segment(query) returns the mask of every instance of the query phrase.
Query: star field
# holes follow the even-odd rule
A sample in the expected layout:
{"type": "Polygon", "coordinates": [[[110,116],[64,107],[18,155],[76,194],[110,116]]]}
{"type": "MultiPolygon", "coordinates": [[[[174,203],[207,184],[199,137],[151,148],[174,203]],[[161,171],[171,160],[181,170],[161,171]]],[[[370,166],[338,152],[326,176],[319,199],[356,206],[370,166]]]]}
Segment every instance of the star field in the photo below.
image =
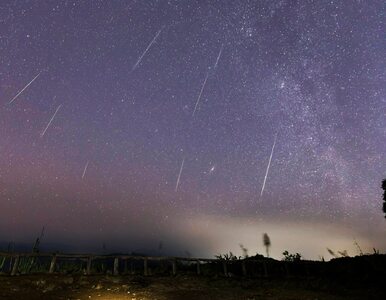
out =
{"type": "MultiPolygon", "coordinates": [[[[193,249],[193,253],[211,255],[222,229],[202,228],[205,219],[220,218],[224,224],[234,224],[235,220],[249,220],[266,224],[257,230],[268,232],[275,220],[303,228],[335,224],[339,228],[349,228],[351,235],[361,237],[366,245],[386,248],[379,240],[384,225],[381,209],[380,182],[385,177],[386,155],[386,80],[385,7],[383,1],[57,1],[17,1],[3,1],[0,5],[0,179],[1,240],[31,240],[43,225],[47,225],[47,240],[69,244],[82,240],[79,250],[98,249],[102,242],[126,249],[150,249],[161,240],[168,240],[179,249],[193,249]],[[202,237],[201,245],[189,245],[189,235],[202,237]]],[[[258,249],[257,236],[242,243],[252,249],[258,249]]],[[[238,235],[229,238],[238,247],[238,235]]]]}

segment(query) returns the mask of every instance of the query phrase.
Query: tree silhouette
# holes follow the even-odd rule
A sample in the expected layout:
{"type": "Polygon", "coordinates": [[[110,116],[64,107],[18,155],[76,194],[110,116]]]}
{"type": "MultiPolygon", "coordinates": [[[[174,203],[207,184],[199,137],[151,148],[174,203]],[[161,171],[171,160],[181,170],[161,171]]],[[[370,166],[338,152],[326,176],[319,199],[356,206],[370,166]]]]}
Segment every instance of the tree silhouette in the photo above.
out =
{"type": "Polygon", "coordinates": [[[384,190],[383,197],[383,211],[385,214],[385,219],[386,217],[386,180],[385,178],[382,182],[382,189],[384,190]]]}
{"type": "Polygon", "coordinates": [[[269,247],[271,246],[271,242],[269,237],[267,233],[264,233],[263,236],[263,241],[265,248],[266,246],[266,252],[268,258],[269,256],[269,247]]]}

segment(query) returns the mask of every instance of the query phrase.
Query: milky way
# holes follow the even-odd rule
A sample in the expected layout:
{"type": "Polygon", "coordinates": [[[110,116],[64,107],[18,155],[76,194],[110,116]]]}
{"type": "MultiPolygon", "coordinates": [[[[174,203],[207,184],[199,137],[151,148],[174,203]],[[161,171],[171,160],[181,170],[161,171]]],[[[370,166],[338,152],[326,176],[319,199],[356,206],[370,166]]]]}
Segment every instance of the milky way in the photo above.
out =
{"type": "MultiPolygon", "coordinates": [[[[385,226],[381,210],[381,181],[386,175],[386,57],[384,1],[84,1],[21,1],[3,1],[0,5],[0,189],[0,241],[28,242],[46,224],[46,242],[74,244],[76,240],[85,241],[80,250],[89,251],[92,245],[115,244],[128,250],[157,248],[160,239],[175,245],[175,249],[192,250],[193,254],[213,255],[212,251],[228,251],[214,247],[224,225],[215,232],[212,220],[219,218],[226,224],[264,222],[255,235],[241,242],[252,250],[260,248],[260,232],[270,232],[275,220],[303,228],[333,224],[338,228],[350,228],[350,240],[356,237],[367,245],[386,249],[379,239],[385,226]],[[268,157],[276,133],[278,138],[270,166],[268,180],[264,182],[268,157]],[[205,230],[214,232],[195,245],[189,244],[189,236],[199,236],[205,230]],[[43,139],[39,136],[57,109],[60,108],[43,139]],[[204,219],[211,220],[207,229],[202,229],[204,219]],[[258,200],[264,183],[264,201],[258,200]]],[[[239,236],[226,236],[226,247],[239,246],[239,236]]],[[[276,239],[286,235],[284,230],[276,239]]]]}

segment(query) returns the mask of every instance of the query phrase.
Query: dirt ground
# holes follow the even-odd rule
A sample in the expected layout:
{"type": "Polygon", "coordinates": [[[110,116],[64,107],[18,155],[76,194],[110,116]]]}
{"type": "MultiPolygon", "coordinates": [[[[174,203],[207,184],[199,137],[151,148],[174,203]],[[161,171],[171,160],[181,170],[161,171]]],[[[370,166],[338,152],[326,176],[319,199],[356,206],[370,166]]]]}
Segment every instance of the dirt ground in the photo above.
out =
{"type": "Polygon", "coordinates": [[[124,276],[114,277],[110,276],[52,275],[25,275],[16,277],[0,276],[0,299],[18,300],[53,299],[75,300],[98,299],[105,300],[109,299],[124,300],[170,299],[195,300],[208,299],[212,300],[219,299],[227,300],[231,299],[268,300],[316,300],[327,299],[331,300],[350,299],[386,299],[380,290],[367,286],[358,286],[354,289],[343,287],[335,284],[326,284],[313,279],[287,279],[283,280],[275,279],[251,279],[212,277],[204,277],[184,275],[173,277],[162,277],[124,276]]]}

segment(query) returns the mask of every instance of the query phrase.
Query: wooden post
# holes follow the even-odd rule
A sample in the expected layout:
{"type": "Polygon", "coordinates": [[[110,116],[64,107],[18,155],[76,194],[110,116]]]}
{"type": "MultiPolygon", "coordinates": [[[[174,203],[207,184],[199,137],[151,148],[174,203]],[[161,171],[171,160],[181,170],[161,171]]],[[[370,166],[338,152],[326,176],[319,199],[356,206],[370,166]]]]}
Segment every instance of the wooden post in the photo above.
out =
{"type": "Polygon", "coordinates": [[[79,271],[81,274],[83,271],[83,262],[82,258],[77,258],[77,260],[78,260],[80,264],[79,271]]]}
{"type": "Polygon", "coordinates": [[[176,275],[177,271],[177,262],[175,258],[172,262],[172,272],[173,276],[176,275]]]}
{"type": "Polygon", "coordinates": [[[148,259],[146,256],[144,259],[144,276],[148,276],[148,259]]]}
{"type": "Polygon", "coordinates": [[[126,275],[128,272],[128,259],[126,259],[128,258],[124,259],[124,274],[126,275]]]}
{"type": "Polygon", "coordinates": [[[304,262],[305,271],[306,275],[306,277],[310,277],[310,273],[308,265],[310,265],[306,262],[304,262]]]}
{"type": "Polygon", "coordinates": [[[268,277],[267,265],[266,261],[263,261],[263,267],[264,273],[264,277],[268,277]]]}
{"type": "Polygon", "coordinates": [[[9,266],[8,264],[9,268],[9,272],[12,272],[13,261],[13,257],[11,256],[10,255],[9,266]]]}
{"type": "Polygon", "coordinates": [[[12,268],[11,275],[12,276],[16,275],[18,271],[18,267],[20,258],[21,257],[17,256],[16,257],[13,264],[12,268]]]}
{"type": "Polygon", "coordinates": [[[33,267],[35,260],[35,258],[36,257],[32,256],[29,264],[28,265],[26,273],[30,273],[33,267]]]}
{"type": "Polygon", "coordinates": [[[56,254],[53,254],[50,265],[49,272],[51,274],[55,272],[55,269],[57,257],[56,254]]]}
{"type": "Polygon", "coordinates": [[[284,263],[284,264],[286,275],[286,277],[290,277],[290,273],[289,266],[287,262],[284,263]]]}
{"type": "Polygon", "coordinates": [[[118,276],[119,274],[119,258],[117,257],[115,257],[114,260],[113,274],[114,276],[118,276]]]}
{"type": "Polygon", "coordinates": [[[197,275],[200,275],[201,274],[200,267],[200,260],[198,260],[196,261],[197,265],[197,275]]]}
{"type": "Polygon", "coordinates": [[[226,260],[223,260],[223,271],[225,276],[227,277],[228,275],[227,268],[227,264],[226,260]]]}
{"type": "Polygon", "coordinates": [[[91,275],[92,258],[90,255],[87,259],[86,275],[91,275]]]}
{"type": "Polygon", "coordinates": [[[246,261],[244,260],[243,259],[241,263],[242,265],[242,272],[243,276],[247,276],[246,261]]]}

